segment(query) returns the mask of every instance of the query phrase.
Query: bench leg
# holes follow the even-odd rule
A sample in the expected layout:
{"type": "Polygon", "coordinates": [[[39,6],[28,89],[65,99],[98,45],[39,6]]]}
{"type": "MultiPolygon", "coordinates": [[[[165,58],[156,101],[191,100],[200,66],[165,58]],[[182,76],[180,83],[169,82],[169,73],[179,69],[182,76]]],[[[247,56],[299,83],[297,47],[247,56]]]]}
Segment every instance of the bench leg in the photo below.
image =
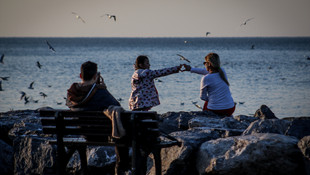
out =
{"type": "Polygon", "coordinates": [[[87,159],[86,150],[86,146],[84,146],[79,148],[78,147],[78,151],[80,156],[81,163],[81,167],[82,175],[87,175],[87,159]]]}
{"type": "Polygon", "coordinates": [[[57,145],[56,161],[57,173],[59,175],[65,175],[66,173],[65,174],[66,166],[66,162],[64,156],[65,158],[66,152],[65,154],[65,149],[63,145],[57,145]]]}
{"type": "Polygon", "coordinates": [[[152,150],[153,155],[154,157],[155,163],[155,167],[156,175],[161,175],[161,170],[162,172],[161,165],[161,158],[160,153],[161,149],[160,148],[156,148],[152,150]]]}

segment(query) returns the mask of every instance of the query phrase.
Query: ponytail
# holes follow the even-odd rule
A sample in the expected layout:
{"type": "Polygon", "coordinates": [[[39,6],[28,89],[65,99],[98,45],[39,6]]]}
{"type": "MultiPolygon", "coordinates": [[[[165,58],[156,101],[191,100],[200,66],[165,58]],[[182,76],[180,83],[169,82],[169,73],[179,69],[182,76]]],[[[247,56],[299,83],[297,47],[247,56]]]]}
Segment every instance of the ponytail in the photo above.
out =
{"type": "Polygon", "coordinates": [[[222,69],[219,67],[218,70],[220,76],[223,81],[229,86],[230,85],[226,77],[225,76],[225,75],[222,69]]]}

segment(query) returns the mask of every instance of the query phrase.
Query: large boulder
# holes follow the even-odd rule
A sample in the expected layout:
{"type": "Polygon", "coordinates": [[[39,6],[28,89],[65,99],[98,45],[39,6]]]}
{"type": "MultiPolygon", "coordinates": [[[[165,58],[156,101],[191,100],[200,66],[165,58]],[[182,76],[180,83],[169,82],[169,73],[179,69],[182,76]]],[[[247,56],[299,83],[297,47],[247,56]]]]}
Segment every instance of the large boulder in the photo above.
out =
{"type": "Polygon", "coordinates": [[[188,121],[189,128],[198,128],[198,127],[206,129],[211,129],[219,132],[222,137],[227,137],[232,136],[241,135],[244,130],[248,127],[248,124],[247,123],[243,123],[231,117],[220,118],[216,118],[202,117],[198,116],[188,121]]]}
{"type": "MultiPolygon", "coordinates": [[[[195,166],[195,153],[199,148],[201,144],[208,140],[219,138],[218,132],[216,132],[209,130],[192,129],[185,131],[180,131],[171,133],[170,135],[176,138],[183,143],[181,147],[175,146],[161,149],[162,170],[162,174],[169,175],[176,175],[176,174],[180,175],[197,174],[195,166]]],[[[151,175],[155,175],[155,167],[153,166],[149,173],[151,175]]]]}
{"type": "Polygon", "coordinates": [[[193,118],[200,116],[200,117],[217,118],[223,118],[211,112],[205,111],[194,111],[192,112],[168,112],[161,115],[159,117],[161,120],[159,127],[159,128],[167,133],[173,133],[171,132],[181,131],[189,129],[188,122],[190,120],[193,118]]]}
{"type": "Polygon", "coordinates": [[[268,119],[264,120],[256,120],[255,122],[251,123],[249,127],[243,132],[243,135],[248,135],[256,133],[270,133],[283,134],[283,136],[286,132],[288,127],[290,126],[291,122],[287,120],[271,119],[268,119]]]}
{"type": "Polygon", "coordinates": [[[305,170],[307,175],[310,175],[310,136],[306,136],[304,137],[298,142],[298,146],[304,156],[304,158],[306,170],[305,170]]]}
{"type": "Polygon", "coordinates": [[[278,134],[262,133],[256,133],[251,135],[223,138],[208,141],[202,144],[197,154],[196,164],[199,174],[212,174],[219,175],[223,174],[238,175],[242,174],[253,175],[275,175],[280,174],[284,175],[299,174],[305,174],[305,168],[303,160],[303,155],[296,145],[298,141],[296,138],[278,134]]]}
{"type": "Polygon", "coordinates": [[[1,140],[0,141],[0,174],[13,174],[14,166],[13,151],[13,147],[9,145],[5,142],[1,140]]]}
{"type": "Polygon", "coordinates": [[[51,145],[50,145],[46,139],[37,137],[35,136],[20,136],[14,140],[14,173],[15,175],[24,174],[44,174],[45,170],[45,168],[50,168],[55,167],[56,161],[55,163],[56,147],[51,145]]]}
{"type": "Polygon", "coordinates": [[[299,139],[303,138],[305,136],[309,136],[310,134],[310,117],[306,117],[302,118],[295,118],[292,122],[290,126],[288,128],[285,134],[291,136],[297,137],[299,139]]]}

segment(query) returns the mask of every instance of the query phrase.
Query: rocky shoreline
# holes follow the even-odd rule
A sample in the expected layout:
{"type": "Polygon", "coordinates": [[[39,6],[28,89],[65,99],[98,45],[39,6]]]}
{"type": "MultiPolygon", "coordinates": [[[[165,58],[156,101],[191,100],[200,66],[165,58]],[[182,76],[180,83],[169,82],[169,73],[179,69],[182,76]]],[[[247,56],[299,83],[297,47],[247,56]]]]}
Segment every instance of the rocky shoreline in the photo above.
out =
{"type": "MultiPolygon", "coordinates": [[[[218,116],[210,112],[195,111],[191,112],[170,112],[160,115],[161,120],[160,129],[173,136],[183,143],[181,147],[176,146],[162,149],[161,153],[162,161],[162,174],[171,175],[187,175],[210,174],[221,175],[228,174],[233,175],[248,174],[252,175],[285,174],[305,174],[310,175],[310,117],[294,117],[278,119],[267,106],[263,105],[256,112],[254,116],[248,116],[242,115],[231,117],[224,117],[218,116]]],[[[55,158],[56,146],[47,144],[48,135],[43,135],[38,110],[22,110],[20,111],[12,111],[0,114],[0,174],[16,175],[33,174],[52,174],[55,170],[55,158]]],[[[87,151],[88,159],[88,168],[91,174],[114,174],[115,156],[114,147],[89,147],[87,151]]],[[[79,154],[75,153],[68,164],[67,168],[68,174],[79,174],[80,166],[79,154]]],[[[150,155],[148,163],[149,170],[149,174],[153,175],[155,169],[150,155]]]]}

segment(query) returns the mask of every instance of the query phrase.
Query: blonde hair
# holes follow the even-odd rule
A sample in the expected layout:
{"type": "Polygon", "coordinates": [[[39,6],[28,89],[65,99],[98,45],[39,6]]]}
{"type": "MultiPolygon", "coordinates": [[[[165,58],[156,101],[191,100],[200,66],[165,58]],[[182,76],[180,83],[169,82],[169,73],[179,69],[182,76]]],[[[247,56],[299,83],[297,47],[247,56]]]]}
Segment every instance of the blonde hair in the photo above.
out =
{"type": "Polygon", "coordinates": [[[230,85],[227,79],[226,78],[224,73],[220,66],[220,59],[218,54],[214,53],[210,53],[205,57],[205,61],[210,63],[211,65],[211,69],[212,69],[219,72],[221,78],[228,86],[230,85]]]}

